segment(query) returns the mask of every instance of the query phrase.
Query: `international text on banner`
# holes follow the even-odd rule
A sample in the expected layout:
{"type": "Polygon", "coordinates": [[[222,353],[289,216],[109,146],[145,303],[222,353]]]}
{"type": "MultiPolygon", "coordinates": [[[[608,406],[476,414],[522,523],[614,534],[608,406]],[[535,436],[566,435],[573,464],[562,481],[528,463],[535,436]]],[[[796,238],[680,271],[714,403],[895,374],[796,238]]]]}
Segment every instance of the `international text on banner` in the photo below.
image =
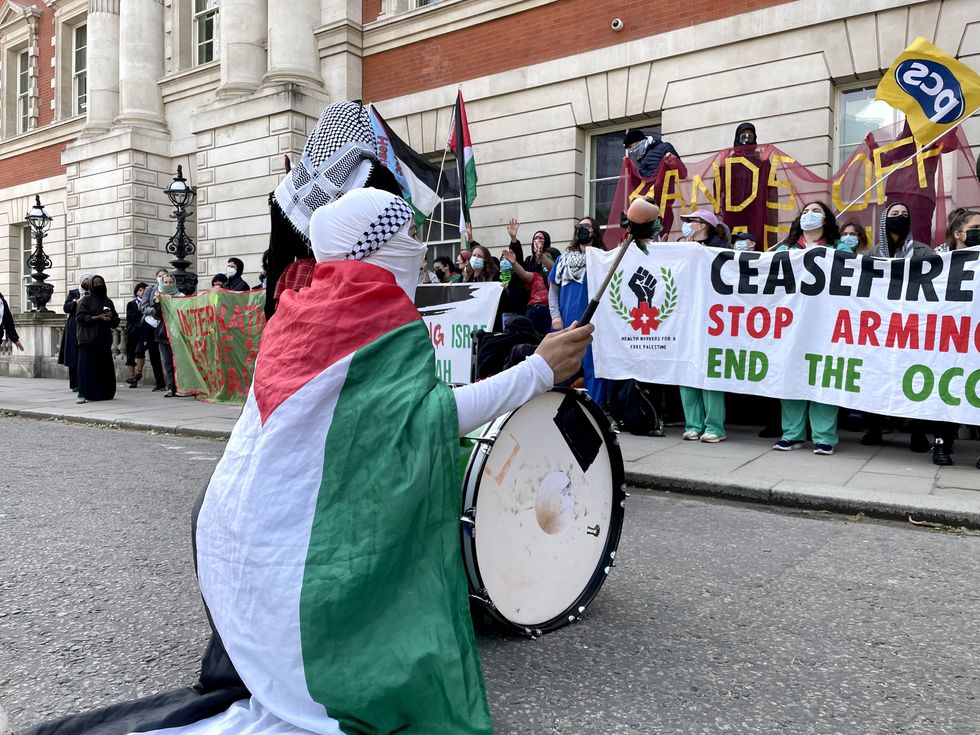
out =
{"type": "Polygon", "coordinates": [[[177,387],[180,392],[200,395],[205,400],[216,402],[244,403],[250,387],[254,366],[265,321],[265,289],[239,292],[214,289],[194,296],[184,297],[164,297],[161,302],[174,357],[177,387]]]}

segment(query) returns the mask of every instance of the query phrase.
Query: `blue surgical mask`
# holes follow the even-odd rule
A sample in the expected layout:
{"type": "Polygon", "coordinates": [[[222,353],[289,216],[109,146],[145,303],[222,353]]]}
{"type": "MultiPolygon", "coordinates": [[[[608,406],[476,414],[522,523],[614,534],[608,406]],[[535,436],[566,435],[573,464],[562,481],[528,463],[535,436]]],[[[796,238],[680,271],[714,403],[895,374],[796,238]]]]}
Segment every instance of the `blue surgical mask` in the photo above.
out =
{"type": "Polygon", "coordinates": [[[479,257],[470,257],[470,265],[473,270],[482,270],[484,266],[484,260],[479,257]]]}
{"type": "Polygon", "coordinates": [[[693,234],[693,227],[689,222],[685,221],[682,223],[681,230],[682,236],[686,238],[690,238],[693,234]]]}
{"type": "Polygon", "coordinates": [[[823,212],[817,211],[807,211],[802,214],[800,218],[800,226],[805,231],[811,231],[820,228],[824,223],[824,216],[823,212]]]}
{"type": "Polygon", "coordinates": [[[509,272],[512,270],[512,266],[509,260],[502,259],[500,264],[500,268],[501,272],[509,272]]]}
{"type": "Polygon", "coordinates": [[[853,252],[858,245],[859,240],[857,234],[846,234],[841,236],[840,240],[840,244],[844,246],[853,252]]]}

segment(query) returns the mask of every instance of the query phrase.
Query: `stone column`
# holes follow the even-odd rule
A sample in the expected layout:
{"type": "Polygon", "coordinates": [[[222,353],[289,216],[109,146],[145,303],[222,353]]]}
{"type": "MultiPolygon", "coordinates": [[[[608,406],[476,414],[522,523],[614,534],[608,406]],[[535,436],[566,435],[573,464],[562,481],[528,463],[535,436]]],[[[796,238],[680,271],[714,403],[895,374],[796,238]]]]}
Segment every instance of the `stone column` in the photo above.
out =
{"type": "Polygon", "coordinates": [[[164,74],[164,9],[162,0],[125,0],[120,7],[119,26],[126,31],[120,34],[119,55],[119,101],[120,113],[114,122],[118,124],[166,130],[167,126],[163,111],[163,104],[158,82],[164,74]]]}
{"type": "Polygon", "coordinates": [[[320,64],[320,74],[332,99],[357,99],[361,97],[362,83],[362,55],[363,41],[361,0],[320,0],[321,26],[318,30],[318,53],[322,60],[320,64]]]}
{"type": "Polygon", "coordinates": [[[262,81],[268,85],[290,83],[322,87],[319,59],[314,31],[320,22],[321,11],[319,0],[268,0],[268,71],[262,81]]]}
{"type": "Polygon", "coordinates": [[[87,22],[87,35],[88,95],[86,133],[106,132],[119,114],[119,21],[119,0],[89,0],[87,22]]]}
{"type": "MultiPolygon", "coordinates": [[[[266,8],[266,0],[223,0],[220,6],[220,29],[221,83],[216,93],[218,97],[232,97],[249,95],[259,87],[267,67],[265,47],[268,15],[266,8]]],[[[296,18],[284,21],[290,29],[300,27],[296,18]]]]}

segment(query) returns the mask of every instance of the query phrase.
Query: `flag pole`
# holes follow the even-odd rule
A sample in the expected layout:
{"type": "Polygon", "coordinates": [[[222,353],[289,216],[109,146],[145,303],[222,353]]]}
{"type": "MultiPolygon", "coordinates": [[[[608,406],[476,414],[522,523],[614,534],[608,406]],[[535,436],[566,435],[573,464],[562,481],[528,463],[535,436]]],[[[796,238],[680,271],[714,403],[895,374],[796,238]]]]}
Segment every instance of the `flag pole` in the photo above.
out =
{"type": "MultiPolygon", "coordinates": [[[[447,138],[437,180],[436,195],[439,196],[439,189],[443,175],[445,162],[450,148],[455,119],[455,106],[453,106],[450,121],[450,134],[447,138]]],[[[425,240],[426,247],[428,245],[431,232],[432,222],[431,217],[428,223],[425,240]]],[[[440,201],[443,205],[443,219],[445,216],[444,201],[440,196],[440,201]]]]}
{"type": "MultiPolygon", "coordinates": [[[[446,145],[440,166],[439,174],[437,178],[436,190],[436,195],[439,196],[439,190],[441,183],[445,161],[448,153],[448,145],[446,145]]],[[[430,238],[433,218],[430,216],[428,220],[428,224],[426,229],[425,244],[428,247],[430,238]]],[[[443,209],[443,217],[445,216],[444,207],[443,209]]],[[[440,204],[442,200],[440,196],[440,204]]]]}
{"type": "Polygon", "coordinates": [[[837,214],[835,219],[839,219],[843,214],[866,195],[873,190],[889,177],[893,173],[903,167],[923,151],[927,149],[943,137],[959,127],[964,122],[975,114],[980,110],[980,106],[965,116],[953,126],[942,132],[926,144],[920,147],[911,155],[895,166],[890,168],[888,172],[882,176],[860,194],[837,214]]]}

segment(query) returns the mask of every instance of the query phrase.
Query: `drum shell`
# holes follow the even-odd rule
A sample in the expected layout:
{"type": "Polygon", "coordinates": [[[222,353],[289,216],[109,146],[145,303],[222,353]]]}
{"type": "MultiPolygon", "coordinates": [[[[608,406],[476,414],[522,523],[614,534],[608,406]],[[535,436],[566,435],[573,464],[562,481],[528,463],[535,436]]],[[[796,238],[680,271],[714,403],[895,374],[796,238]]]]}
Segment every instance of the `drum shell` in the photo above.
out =
{"type": "Polygon", "coordinates": [[[556,389],[489,423],[480,436],[471,437],[477,446],[471,451],[463,478],[463,517],[461,522],[461,544],[471,595],[494,619],[510,629],[532,635],[555,630],[579,618],[598,593],[614,563],[622,528],[625,495],[624,466],[617,436],[604,413],[583,391],[556,389]],[[568,409],[570,401],[579,410],[602,440],[601,448],[593,464],[579,473],[574,464],[565,458],[564,469],[531,467],[530,488],[522,488],[520,482],[500,483],[499,478],[488,471],[491,466],[498,470],[502,460],[492,456],[495,450],[507,452],[511,471],[519,467],[522,454],[515,453],[512,427],[532,437],[523,444],[533,447],[540,442],[543,448],[551,438],[551,451],[556,453],[554,436],[559,431],[545,419],[539,432],[526,414],[548,404],[545,415],[560,403],[560,410],[568,409]],[[500,557],[499,540],[488,536],[488,528],[499,533],[499,503],[510,503],[511,495],[493,498],[493,513],[480,505],[481,484],[485,492],[484,504],[487,505],[488,487],[496,491],[505,486],[510,493],[517,493],[519,511],[512,511],[524,537],[503,543],[528,556],[526,568],[522,556],[520,561],[506,560],[503,565],[491,558],[491,568],[480,569],[489,557],[500,557]],[[572,499],[563,501],[564,519],[556,523],[554,514],[541,512],[543,491],[549,490],[548,484],[560,487],[563,475],[571,488],[572,499]],[[538,618],[517,608],[524,607],[510,600],[504,605],[501,597],[512,597],[510,588],[501,595],[502,586],[510,587],[509,581],[519,577],[512,587],[523,590],[539,609],[538,618]],[[577,578],[569,583],[579,585],[554,592],[556,574],[577,578]],[[538,501],[533,510],[528,506],[528,490],[535,490],[538,501]],[[555,552],[556,544],[565,543],[564,551],[555,552]],[[481,515],[484,517],[484,534],[480,535],[481,515]],[[567,551],[570,538],[574,540],[571,554],[567,551]],[[588,497],[579,497],[585,485],[588,497]],[[589,547],[579,548],[579,539],[589,547]],[[501,449],[506,438],[509,449],[501,449]],[[533,575],[540,574],[540,584],[533,575]],[[494,600],[494,587],[499,598],[494,600]]]}

